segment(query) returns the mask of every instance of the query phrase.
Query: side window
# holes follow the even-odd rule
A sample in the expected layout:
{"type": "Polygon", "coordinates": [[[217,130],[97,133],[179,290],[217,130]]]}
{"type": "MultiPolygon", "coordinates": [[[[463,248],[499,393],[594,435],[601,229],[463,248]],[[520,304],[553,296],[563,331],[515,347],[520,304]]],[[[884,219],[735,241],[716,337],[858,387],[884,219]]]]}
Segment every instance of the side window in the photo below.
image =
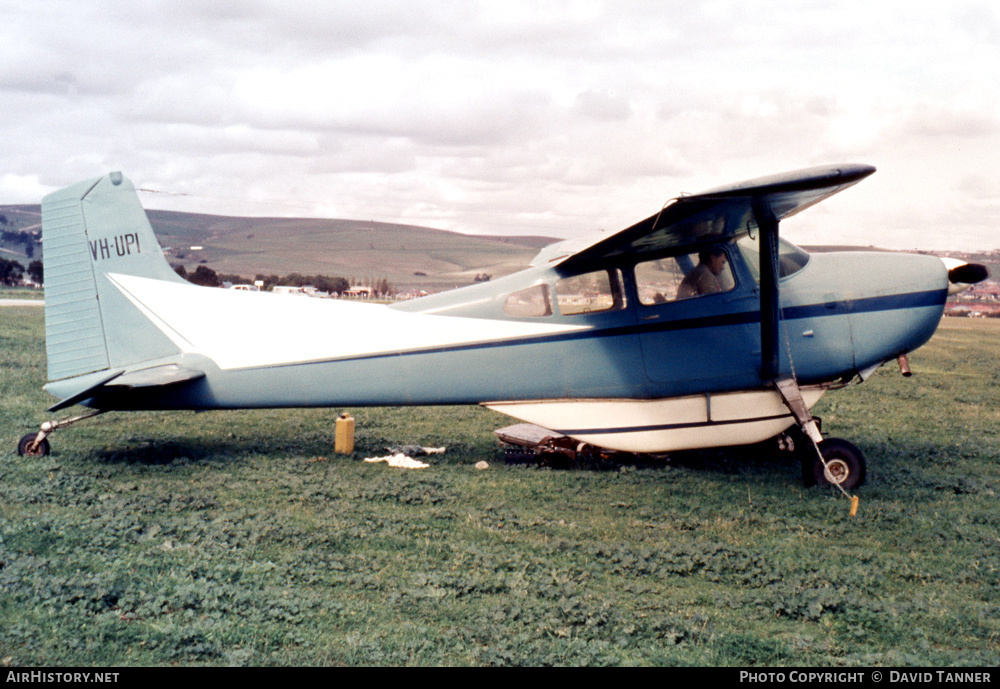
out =
{"type": "Polygon", "coordinates": [[[614,275],[605,269],[559,280],[556,284],[556,293],[559,310],[562,315],[571,315],[607,311],[624,307],[621,284],[617,271],[614,275]]]}
{"type": "Polygon", "coordinates": [[[735,287],[735,280],[726,253],[719,247],[698,253],[682,255],[640,263],[635,266],[635,278],[640,304],[649,305],[682,300],[705,295],[730,291],[735,287]]]}
{"type": "Polygon", "coordinates": [[[503,309],[504,314],[515,317],[541,317],[553,315],[548,285],[544,284],[539,284],[534,286],[514,292],[507,297],[503,309]]]}
{"type": "MultiPolygon", "coordinates": [[[[779,236],[778,243],[779,278],[784,278],[794,274],[803,268],[808,262],[810,257],[807,252],[779,236]]],[[[756,282],[760,282],[759,233],[753,236],[748,235],[738,240],[736,244],[743,256],[745,262],[756,282]]]]}

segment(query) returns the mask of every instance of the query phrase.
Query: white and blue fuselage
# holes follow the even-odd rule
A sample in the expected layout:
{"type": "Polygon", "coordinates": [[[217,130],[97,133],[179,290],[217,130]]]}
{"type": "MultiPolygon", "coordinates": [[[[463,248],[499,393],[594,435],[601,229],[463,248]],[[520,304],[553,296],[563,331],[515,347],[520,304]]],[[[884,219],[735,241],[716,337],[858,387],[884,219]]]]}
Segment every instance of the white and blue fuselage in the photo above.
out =
{"type": "Polygon", "coordinates": [[[945,263],[927,255],[841,252],[810,255],[784,242],[779,248],[777,345],[765,344],[760,294],[770,289],[762,274],[750,206],[732,198],[772,199],[779,218],[817,201],[816,187],[833,194],[871,172],[859,167],[837,184],[793,190],[801,199],[771,181],[755,187],[737,184],[721,204],[718,192],[683,200],[679,208],[563,256],[554,250],[529,269],[498,280],[398,304],[381,305],[200,287],[180,279],[168,266],[129,182],[114,174],[54,193],[43,204],[49,392],[62,400],[53,410],[79,403],[102,410],[481,404],[603,448],[647,452],[756,442],[782,432],[796,421],[769,383],[764,349],[772,348],[778,374],[797,379],[809,407],[828,389],[923,345],[937,328],[951,283],[945,263]],[[713,251],[721,266],[714,291],[692,293],[693,265],[713,251]]]}

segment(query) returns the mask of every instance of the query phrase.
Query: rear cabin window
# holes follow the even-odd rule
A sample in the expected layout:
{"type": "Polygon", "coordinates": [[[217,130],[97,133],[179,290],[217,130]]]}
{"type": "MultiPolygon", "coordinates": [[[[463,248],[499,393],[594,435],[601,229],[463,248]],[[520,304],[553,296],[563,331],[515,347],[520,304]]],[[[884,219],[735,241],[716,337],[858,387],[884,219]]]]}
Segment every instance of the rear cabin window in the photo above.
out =
{"type": "Polygon", "coordinates": [[[503,309],[504,314],[513,317],[543,317],[552,315],[552,309],[549,288],[546,284],[540,284],[520,290],[509,295],[505,301],[503,309]]]}
{"type": "Polygon", "coordinates": [[[735,279],[726,253],[720,249],[665,258],[636,264],[634,272],[639,301],[645,305],[650,305],[683,300],[715,293],[727,292],[735,288],[735,279]]]}
{"type": "Polygon", "coordinates": [[[556,294],[559,311],[563,315],[572,315],[608,311],[625,307],[620,287],[621,283],[619,277],[605,270],[601,270],[559,280],[556,284],[556,294]]]}

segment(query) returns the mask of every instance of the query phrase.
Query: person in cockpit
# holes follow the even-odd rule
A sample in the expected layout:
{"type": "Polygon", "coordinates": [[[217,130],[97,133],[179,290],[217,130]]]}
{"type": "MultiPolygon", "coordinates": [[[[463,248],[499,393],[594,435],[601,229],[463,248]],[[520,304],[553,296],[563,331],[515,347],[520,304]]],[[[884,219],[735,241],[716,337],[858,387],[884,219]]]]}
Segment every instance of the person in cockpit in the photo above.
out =
{"type": "Polygon", "coordinates": [[[699,264],[685,276],[678,288],[677,299],[682,299],[721,292],[724,288],[720,276],[727,266],[727,260],[725,251],[717,247],[712,249],[705,250],[699,253],[699,264]]]}

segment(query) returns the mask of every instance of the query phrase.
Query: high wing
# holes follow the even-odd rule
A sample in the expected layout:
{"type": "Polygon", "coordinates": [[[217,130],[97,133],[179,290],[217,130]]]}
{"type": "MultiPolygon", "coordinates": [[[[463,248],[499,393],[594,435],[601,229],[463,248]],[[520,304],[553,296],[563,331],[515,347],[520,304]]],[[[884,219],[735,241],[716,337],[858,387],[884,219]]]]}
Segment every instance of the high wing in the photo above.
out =
{"type": "Polygon", "coordinates": [[[569,269],[623,255],[641,256],[684,247],[692,247],[742,236],[755,230],[759,226],[758,215],[768,213],[777,223],[855,184],[875,172],[875,167],[867,165],[846,164],[805,169],[737,183],[674,199],[657,213],[627,228],[612,234],[601,233],[582,239],[571,239],[543,249],[531,265],[559,266],[569,269]]]}
{"type": "Polygon", "coordinates": [[[561,271],[573,271],[626,255],[636,261],[683,249],[695,250],[710,244],[740,237],[751,232],[759,232],[760,261],[761,381],[769,384],[778,378],[778,335],[780,316],[778,278],[778,226],[781,221],[855,184],[876,171],[871,165],[846,164],[799,170],[737,183],[678,198],[664,206],[661,211],[613,235],[595,237],[588,246],[575,245],[572,240],[548,249],[534,261],[533,265],[546,264],[561,271]]]}

